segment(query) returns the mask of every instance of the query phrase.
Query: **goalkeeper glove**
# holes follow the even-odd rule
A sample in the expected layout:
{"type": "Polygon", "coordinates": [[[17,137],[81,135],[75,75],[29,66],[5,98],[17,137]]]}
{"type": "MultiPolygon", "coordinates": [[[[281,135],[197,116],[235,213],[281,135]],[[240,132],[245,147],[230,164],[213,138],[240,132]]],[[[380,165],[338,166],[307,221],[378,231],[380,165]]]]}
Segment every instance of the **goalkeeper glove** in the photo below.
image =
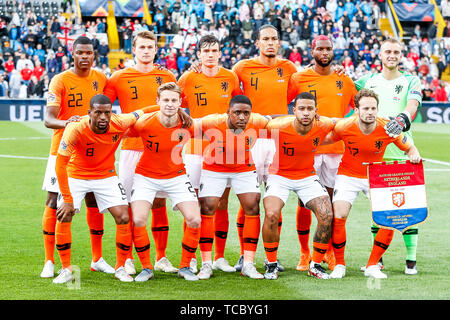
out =
{"type": "Polygon", "coordinates": [[[386,124],[384,128],[389,136],[395,138],[401,134],[401,133],[409,130],[411,125],[410,117],[409,112],[405,111],[398,115],[394,118],[390,117],[391,120],[386,124]]]}

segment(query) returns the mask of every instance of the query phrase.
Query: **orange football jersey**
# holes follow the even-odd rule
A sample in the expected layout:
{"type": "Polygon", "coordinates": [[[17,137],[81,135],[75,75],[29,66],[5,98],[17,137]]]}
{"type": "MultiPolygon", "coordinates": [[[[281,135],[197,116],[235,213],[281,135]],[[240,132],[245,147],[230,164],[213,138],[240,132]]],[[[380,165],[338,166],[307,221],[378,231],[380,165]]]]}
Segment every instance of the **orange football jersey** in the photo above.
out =
{"type": "Polygon", "coordinates": [[[203,169],[218,172],[245,172],[255,170],[255,168],[250,151],[257,139],[261,133],[260,129],[264,129],[269,121],[258,113],[252,113],[248,122],[245,130],[238,134],[234,134],[229,128],[227,122],[228,118],[228,114],[216,114],[204,117],[196,125],[200,126],[204,137],[208,139],[210,143],[205,150],[204,155],[203,169]]]}
{"type": "MultiPolygon", "coordinates": [[[[159,70],[155,68],[151,71],[147,73],[140,72],[132,67],[131,67],[114,72],[108,81],[104,90],[104,94],[108,96],[113,103],[118,98],[121,109],[123,113],[128,113],[150,105],[156,105],[157,93],[158,87],[164,83],[171,82],[176,82],[175,76],[169,70],[159,70]]],[[[140,138],[124,138],[121,149],[134,150],[144,150],[143,146],[140,138]]]]}
{"type": "MultiPolygon", "coordinates": [[[[332,118],[344,118],[354,105],[354,97],[357,92],[356,88],[352,80],[347,76],[339,76],[335,73],[325,76],[317,73],[311,68],[295,73],[290,80],[288,91],[288,98],[291,102],[300,92],[310,92],[316,97],[317,101],[318,115],[332,118]]],[[[344,153],[344,146],[341,141],[335,144],[320,146],[317,153],[327,153],[340,154],[344,153]]]]}
{"type": "Polygon", "coordinates": [[[181,152],[185,143],[190,139],[194,132],[193,126],[183,130],[181,121],[177,126],[171,128],[167,128],[162,125],[159,119],[160,110],[152,113],[146,114],[139,119],[136,123],[129,131],[127,135],[134,137],[140,137],[144,146],[144,151],[136,167],[135,173],[151,178],[160,179],[169,179],[186,173],[182,159],[181,152]]]}
{"type": "Polygon", "coordinates": [[[277,59],[276,65],[268,66],[263,64],[256,58],[239,61],[233,68],[243,86],[243,91],[246,96],[249,97],[252,103],[252,111],[263,115],[288,114],[288,102],[287,91],[290,78],[297,70],[295,66],[291,61],[283,59],[277,59]]]}
{"type": "MultiPolygon", "coordinates": [[[[183,102],[181,107],[189,108],[190,116],[194,118],[199,118],[216,113],[226,113],[228,109],[231,98],[236,95],[242,94],[240,87],[239,80],[234,72],[221,67],[218,72],[214,77],[209,77],[202,73],[198,73],[191,71],[186,72],[179,78],[178,83],[183,90],[182,95],[183,102]]],[[[188,154],[197,154],[201,155],[209,142],[198,139],[191,139],[186,146],[185,152],[188,154]],[[198,146],[193,144],[199,144],[198,146]]]]}
{"type": "MultiPolygon", "coordinates": [[[[118,147],[125,132],[136,122],[137,118],[135,114],[122,114],[120,115],[112,114],[109,128],[106,133],[102,134],[93,133],[89,125],[89,116],[83,116],[80,122],[73,122],[68,124],[62,138],[59,148],[58,153],[64,156],[70,156],[70,160],[67,167],[68,176],[72,178],[88,180],[97,179],[104,179],[116,175],[115,166],[115,152],[118,147]]],[[[136,111],[139,115],[143,115],[142,111],[136,111]]]]}
{"type": "Polygon", "coordinates": [[[367,166],[362,164],[366,162],[381,162],[386,148],[390,143],[394,143],[398,148],[404,151],[408,150],[411,146],[410,140],[403,133],[396,138],[389,137],[386,133],[384,127],[388,120],[377,117],[377,125],[374,131],[368,135],[362,133],[358,125],[358,117],[352,116],[338,121],[332,133],[332,138],[337,141],[342,139],[345,144],[345,151],[338,170],[338,174],[361,178],[367,178],[367,166]]]}
{"type": "Polygon", "coordinates": [[[302,179],[316,174],[314,167],[314,153],[317,152],[318,148],[329,132],[333,130],[336,122],[326,117],[320,117],[320,120],[314,120],[312,129],[305,135],[300,135],[294,127],[295,115],[277,118],[270,121],[267,127],[270,133],[270,137],[275,141],[276,147],[276,151],[273,162],[269,168],[269,173],[279,175],[294,180],[302,179]]]}
{"type": "MultiPolygon", "coordinates": [[[[47,106],[54,106],[59,107],[59,111],[57,119],[66,120],[73,116],[77,115],[82,116],[87,115],[91,98],[97,94],[101,94],[108,79],[103,72],[92,69],[87,77],[80,77],[71,70],[67,70],[53,77],[50,83],[49,88],[47,102],[47,106]]],[[[64,130],[62,127],[61,129],[55,129],[52,138],[50,153],[52,155],[56,155],[64,130]]]]}

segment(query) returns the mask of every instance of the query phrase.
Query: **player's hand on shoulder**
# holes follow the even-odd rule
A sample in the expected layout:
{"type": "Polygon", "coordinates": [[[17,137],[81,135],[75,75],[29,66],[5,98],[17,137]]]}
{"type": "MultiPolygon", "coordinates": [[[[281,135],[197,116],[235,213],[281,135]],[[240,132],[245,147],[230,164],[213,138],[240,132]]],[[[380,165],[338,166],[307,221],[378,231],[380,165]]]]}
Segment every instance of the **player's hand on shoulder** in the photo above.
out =
{"type": "Polygon", "coordinates": [[[339,76],[349,76],[346,71],[345,67],[341,65],[334,65],[330,68],[332,68],[333,72],[337,74],[339,76]]]}
{"type": "Polygon", "coordinates": [[[73,204],[74,203],[69,203],[63,202],[61,206],[57,209],[56,213],[58,221],[62,223],[65,222],[69,222],[71,221],[74,214],[75,214],[75,210],[73,204]]]}
{"type": "Polygon", "coordinates": [[[166,67],[160,64],[156,63],[153,64],[156,69],[160,71],[164,71],[168,70],[166,67]]]}
{"type": "Polygon", "coordinates": [[[81,120],[81,116],[77,115],[75,115],[66,120],[66,127],[68,123],[75,122],[79,122],[81,120]]]}
{"type": "Polygon", "coordinates": [[[201,73],[201,69],[202,65],[200,61],[194,61],[188,69],[188,71],[192,71],[197,73],[201,73]]]}
{"type": "Polygon", "coordinates": [[[182,128],[188,128],[192,126],[193,122],[192,116],[191,118],[181,107],[178,112],[180,119],[182,123],[182,128]]]}

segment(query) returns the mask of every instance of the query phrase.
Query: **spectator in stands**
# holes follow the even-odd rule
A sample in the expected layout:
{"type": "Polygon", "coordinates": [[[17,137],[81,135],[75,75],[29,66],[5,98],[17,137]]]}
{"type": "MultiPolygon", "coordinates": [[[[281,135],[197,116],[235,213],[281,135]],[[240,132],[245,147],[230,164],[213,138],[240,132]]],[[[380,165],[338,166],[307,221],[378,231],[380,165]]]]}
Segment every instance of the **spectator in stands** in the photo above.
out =
{"type": "Polygon", "coordinates": [[[5,63],[5,68],[8,73],[8,74],[12,72],[12,70],[16,69],[15,68],[15,65],[14,60],[12,56],[9,56],[7,61],[5,63]]]}
{"type": "Polygon", "coordinates": [[[33,75],[39,80],[41,80],[41,78],[43,75],[45,71],[45,70],[42,66],[40,60],[38,60],[35,62],[35,66],[33,70],[33,75]]]}
{"type": "Polygon", "coordinates": [[[108,45],[105,40],[102,40],[97,50],[99,57],[99,63],[100,65],[104,64],[108,64],[108,55],[110,50],[108,45]]]}
{"type": "Polygon", "coordinates": [[[440,80],[442,81],[439,81],[439,85],[435,90],[435,101],[438,102],[447,102],[448,100],[447,94],[444,81],[440,80]]]}
{"type": "Polygon", "coordinates": [[[27,57],[26,53],[22,53],[24,52],[20,53],[20,57],[16,62],[16,68],[20,73],[22,69],[27,68],[32,70],[34,67],[34,66],[31,60],[27,57]]]}
{"type": "Polygon", "coordinates": [[[45,63],[46,53],[44,49],[42,48],[42,44],[40,43],[38,43],[34,52],[34,56],[37,56],[39,59],[41,63],[41,64],[45,63]]]}
{"type": "Polygon", "coordinates": [[[39,80],[38,79],[36,76],[32,75],[27,87],[27,97],[30,98],[38,98],[43,96],[43,82],[39,80]]]}
{"type": "Polygon", "coordinates": [[[20,73],[15,68],[10,74],[9,79],[9,83],[10,93],[9,97],[12,98],[18,98],[19,96],[20,89],[21,85],[21,81],[22,81],[20,73]]]}
{"type": "Polygon", "coordinates": [[[1,74],[0,77],[0,97],[3,98],[8,98],[9,86],[8,82],[6,80],[6,76],[5,74],[1,74]]]}
{"type": "Polygon", "coordinates": [[[189,57],[187,56],[185,51],[181,51],[181,53],[179,57],[177,59],[177,68],[180,73],[185,71],[187,65],[189,65],[189,57]]]}

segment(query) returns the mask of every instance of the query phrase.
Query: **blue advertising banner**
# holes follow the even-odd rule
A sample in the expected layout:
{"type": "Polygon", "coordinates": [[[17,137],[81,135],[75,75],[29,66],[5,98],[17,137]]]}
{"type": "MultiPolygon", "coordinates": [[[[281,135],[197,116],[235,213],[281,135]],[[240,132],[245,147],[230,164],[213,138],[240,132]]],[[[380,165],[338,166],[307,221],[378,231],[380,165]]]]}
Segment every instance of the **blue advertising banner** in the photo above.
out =
{"type": "Polygon", "coordinates": [[[144,8],[143,1],[145,0],[115,0],[114,12],[116,17],[143,17],[144,15],[144,8]]]}
{"type": "MultiPolygon", "coordinates": [[[[44,121],[44,116],[46,101],[45,99],[18,99],[12,100],[0,99],[0,120],[7,121],[44,121]]],[[[121,113],[120,107],[117,101],[113,106],[113,112],[117,113],[121,113]]]]}
{"type": "MultiPolygon", "coordinates": [[[[43,121],[44,112],[46,101],[45,99],[0,99],[0,121],[43,121]]],[[[446,103],[424,102],[417,112],[414,122],[421,123],[443,123],[450,124],[450,104],[446,103]]],[[[113,111],[120,114],[120,108],[117,100],[113,106],[113,111]]],[[[289,109],[289,114],[292,114],[292,109],[289,109]]]]}
{"type": "Polygon", "coordinates": [[[434,13],[435,8],[433,4],[415,3],[398,3],[393,5],[396,13],[400,21],[424,21],[422,22],[430,21],[434,21],[435,16],[434,13]]]}
{"type": "Polygon", "coordinates": [[[81,13],[82,16],[107,16],[108,14],[108,0],[98,0],[94,1],[90,0],[77,0],[81,13]]]}

